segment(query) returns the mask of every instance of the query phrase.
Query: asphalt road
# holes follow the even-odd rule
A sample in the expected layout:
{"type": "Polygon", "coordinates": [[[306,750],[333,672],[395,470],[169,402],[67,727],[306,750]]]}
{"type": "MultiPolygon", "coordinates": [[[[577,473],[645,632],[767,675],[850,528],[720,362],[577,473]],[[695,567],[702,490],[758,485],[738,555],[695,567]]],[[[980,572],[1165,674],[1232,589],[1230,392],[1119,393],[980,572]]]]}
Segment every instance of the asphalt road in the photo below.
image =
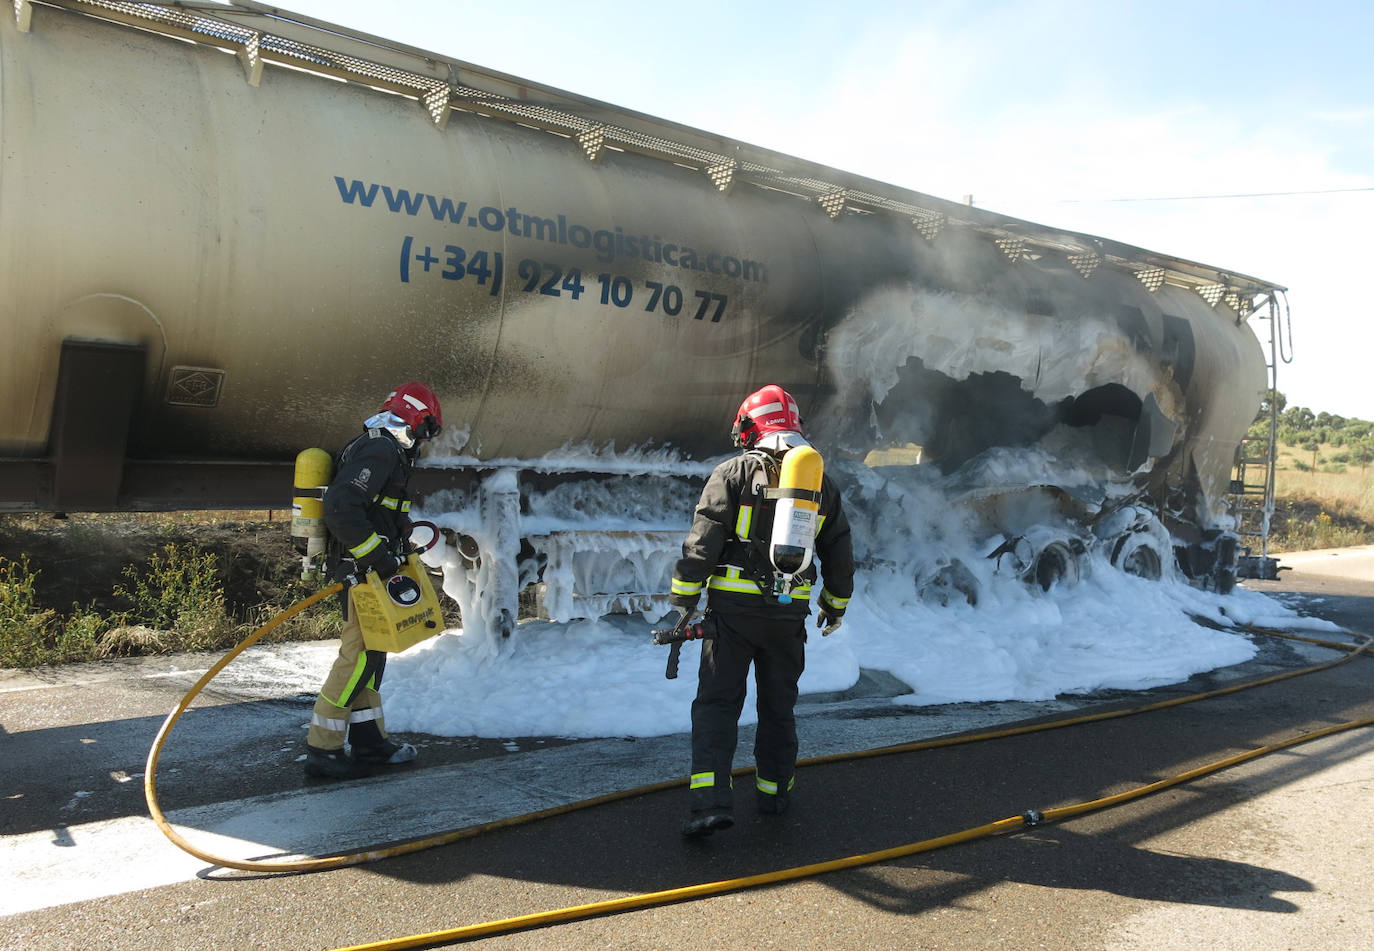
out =
{"type": "MultiPolygon", "coordinates": [[[[212,868],[170,846],[148,819],[142,791],[143,757],[168,710],[213,658],[191,657],[0,676],[0,948],[331,949],[873,852],[1049,807],[1091,800],[1331,724],[1374,716],[1374,659],[1360,658],[1326,671],[1154,713],[939,749],[805,767],[792,811],[781,818],[740,812],[740,824],[701,843],[681,840],[682,790],[653,793],[358,867],[304,875],[255,875],[212,868]]],[[[1363,728],[1308,743],[1110,810],[848,871],[477,940],[489,949],[916,948],[992,949],[1364,948],[1374,937],[1374,732],[1363,728]]],[[[300,726],[312,698],[272,672],[300,667],[300,656],[260,657],[255,682],[216,688],[179,723],[158,771],[162,805],[178,829],[220,855],[354,848],[430,834],[679,775],[685,740],[567,742],[536,738],[487,741],[423,738],[425,767],[382,779],[305,786],[300,776],[300,726]]],[[[1113,693],[1053,703],[894,708],[881,702],[881,677],[847,697],[810,698],[801,708],[805,756],[1058,716],[1069,709],[1126,707],[1329,659],[1335,651],[1265,638],[1259,656],[1248,664],[1147,693],[1113,693]]],[[[1356,631],[1374,631],[1373,548],[1291,556],[1279,581],[1246,585],[1356,631]]]]}

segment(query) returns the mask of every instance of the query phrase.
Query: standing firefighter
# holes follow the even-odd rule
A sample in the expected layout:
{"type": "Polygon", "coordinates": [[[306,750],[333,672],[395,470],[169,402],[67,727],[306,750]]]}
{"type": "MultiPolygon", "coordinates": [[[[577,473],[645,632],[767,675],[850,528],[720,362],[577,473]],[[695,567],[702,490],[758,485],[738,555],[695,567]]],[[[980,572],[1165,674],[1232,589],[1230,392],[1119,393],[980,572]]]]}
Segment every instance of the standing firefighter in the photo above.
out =
{"type": "MultiPolygon", "coordinates": [[[[390,392],[378,413],[365,421],[365,430],[338,454],[335,473],[323,498],[324,518],[329,530],[328,565],[333,577],[351,586],[372,571],[384,580],[396,572],[404,560],[410,527],[407,485],[421,443],[439,434],[443,422],[439,403],[429,386],[411,381],[390,392]]],[[[372,767],[408,762],[417,756],[415,746],[392,741],[385,732],[379,689],[385,665],[386,652],[365,649],[362,630],[348,595],[344,597],[340,650],[315,703],[309,731],[305,771],[310,776],[342,778],[360,775],[372,767]],[[352,747],[351,756],[345,746],[345,739],[352,747]]]]}
{"type": "Polygon", "coordinates": [[[708,594],[697,694],[692,706],[692,756],[689,816],[681,832],[691,838],[733,826],[732,764],[750,665],[754,666],[758,719],[755,746],[757,804],[761,813],[780,814],[786,810],[793,785],[798,745],[793,711],[802,672],[811,587],[816,578],[813,554],[821,560],[825,584],[819,596],[818,626],[827,636],[839,627],[853,588],[853,557],[849,525],[836,486],[822,472],[821,458],[804,440],[796,401],[778,385],[768,385],[744,399],[731,434],[743,453],[716,466],[705,486],[673,577],[671,602],[682,611],[681,626],[695,609],[704,585],[708,594]],[[810,467],[810,476],[797,477],[799,460],[810,467]]]}

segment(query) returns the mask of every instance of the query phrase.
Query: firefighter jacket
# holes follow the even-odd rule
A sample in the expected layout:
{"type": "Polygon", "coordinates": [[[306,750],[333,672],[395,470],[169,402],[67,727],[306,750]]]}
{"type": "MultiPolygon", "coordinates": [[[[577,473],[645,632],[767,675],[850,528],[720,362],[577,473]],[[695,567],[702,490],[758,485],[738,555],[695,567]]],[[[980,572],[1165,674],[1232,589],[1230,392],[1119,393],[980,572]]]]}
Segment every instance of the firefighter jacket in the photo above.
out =
{"type": "Polygon", "coordinates": [[[348,558],[363,564],[376,554],[402,554],[410,526],[407,488],[412,466],[410,457],[390,433],[382,429],[368,429],[349,443],[337,456],[335,474],[323,498],[323,515],[330,534],[326,563],[332,575],[337,577],[339,564],[348,558]]]}
{"type": "Polygon", "coordinates": [[[778,462],[766,452],[753,450],[727,460],[716,467],[706,482],[674,573],[670,602],[678,607],[696,608],[703,586],[707,591],[709,608],[722,613],[767,615],[773,617],[805,617],[810,611],[809,596],[817,576],[815,560],[820,561],[823,586],[818,603],[832,618],[842,617],[853,591],[854,564],[850,528],[838,490],[827,474],[823,479],[813,562],[800,576],[791,603],[780,604],[770,590],[774,569],[768,556],[775,502],[765,498],[762,484],[776,485],[778,462]]]}

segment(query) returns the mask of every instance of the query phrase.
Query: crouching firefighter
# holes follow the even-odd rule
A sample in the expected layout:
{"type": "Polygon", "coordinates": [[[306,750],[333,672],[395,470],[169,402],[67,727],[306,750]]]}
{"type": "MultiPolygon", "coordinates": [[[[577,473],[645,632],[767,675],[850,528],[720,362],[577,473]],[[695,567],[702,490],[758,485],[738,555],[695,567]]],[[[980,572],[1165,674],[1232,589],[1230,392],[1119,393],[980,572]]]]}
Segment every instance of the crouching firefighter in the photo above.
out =
{"type": "Polygon", "coordinates": [[[681,831],[690,838],[733,826],[732,765],[750,665],[754,668],[758,722],[754,749],[756,802],[759,812],[779,815],[788,808],[798,749],[794,712],[803,667],[807,620],[818,558],[825,583],[819,595],[818,626],[827,636],[839,627],[853,589],[854,564],[849,525],[836,486],[823,472],[823,462],[803,437],[796,401],[778,385],[767,385],[743,400],[731,436],[743,453],[716,466],[705,485],[673,576],[670,601],[683,613],[678,625],[698,634],[686,621],[696,608],[704,585],[708,595],[696,696],[692,706],[692,752],[688,817],[681,831]]]}
{"type": "Polygon", "coordinates": [[[397,572],[404,560],[410,528],[408,482],[422,442],[438,435],[442,424],[440,404],[429,386],[412,381],[396,388],[386,397],[379,412],[365,421],[365,431],[351,441],[337,456],[334,475],[323,497],[323,516],[329,532],[326,564],[333,578],[347,585],[340,601],[344,617],[339,653],[315,702],[307,739],[306,775],[319,777],[346,778],[365,774],[373,768],[409,762],[418,755],[414,745],[394,742],[385,732],[380,689],[387,653],[365,648],[362,628],[350,601],[354,585],[372,571],[384,580],[397,572]]]}

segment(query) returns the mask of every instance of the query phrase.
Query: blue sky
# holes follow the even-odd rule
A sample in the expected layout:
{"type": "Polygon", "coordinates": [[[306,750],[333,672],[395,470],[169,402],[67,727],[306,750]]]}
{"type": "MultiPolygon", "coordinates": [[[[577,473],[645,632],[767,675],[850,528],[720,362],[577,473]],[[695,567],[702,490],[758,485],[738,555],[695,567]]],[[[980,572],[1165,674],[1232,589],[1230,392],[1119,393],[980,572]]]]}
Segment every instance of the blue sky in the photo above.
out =
{"type": "Polygon", "coordinates": [[[1367,269],[1366,220],[1374,217],[1374,71],[1366,48],[1374,32],[1374,2],[1087,2],[1083,0],[1008,0],[1004,2],[732,3],[528,2],[500,6],[436,0],[287,0],[286,8],[566,90],[920,191],[1065,229],[1087,232],[1289,286],[1295,360],[1280,367],[1279,386],[1296,405],[1374,420],[1374,336],[1358,281],[1367,269]]]}

